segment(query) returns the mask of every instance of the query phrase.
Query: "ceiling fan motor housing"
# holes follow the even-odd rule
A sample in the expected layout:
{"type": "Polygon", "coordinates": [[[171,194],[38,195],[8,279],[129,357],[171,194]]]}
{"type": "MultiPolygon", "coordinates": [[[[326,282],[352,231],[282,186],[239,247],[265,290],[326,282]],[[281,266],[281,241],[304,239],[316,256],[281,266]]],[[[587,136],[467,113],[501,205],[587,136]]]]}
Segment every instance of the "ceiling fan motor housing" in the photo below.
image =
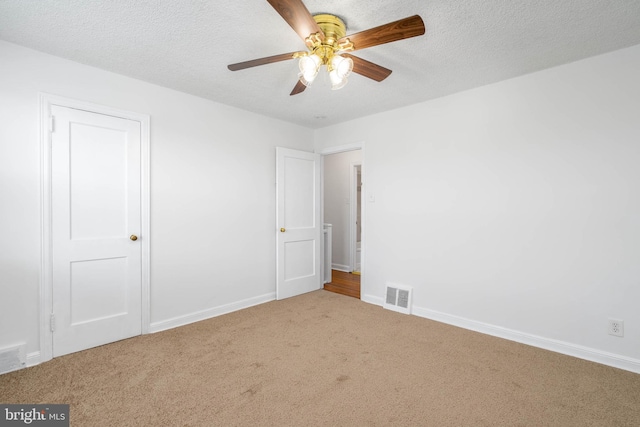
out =
{"type": "Polygon", "coordinates": [[[325,43],[333,45],[340,39],[346,35],[346,25],[340,18],[334,15],[326,14],[320,14],[313,16],[313,17],[316,22],[323,32],[325,36],[325,43]]]}
{"type": "Polygon", "coordinates": [[[306,38],[306,42],[311,52],[321,58],[322,64],[331,67],[331,60],[337,51],[346,51],[353,50],[353,45],[347,38],[347,42],[338,43],[339,40],[344,38],[346,34],[346,25],[339,17],[329,14],[318,14],[313,17],[324,35],[324,39],[320,38],[320,35],[315,33],[306,38]]]}

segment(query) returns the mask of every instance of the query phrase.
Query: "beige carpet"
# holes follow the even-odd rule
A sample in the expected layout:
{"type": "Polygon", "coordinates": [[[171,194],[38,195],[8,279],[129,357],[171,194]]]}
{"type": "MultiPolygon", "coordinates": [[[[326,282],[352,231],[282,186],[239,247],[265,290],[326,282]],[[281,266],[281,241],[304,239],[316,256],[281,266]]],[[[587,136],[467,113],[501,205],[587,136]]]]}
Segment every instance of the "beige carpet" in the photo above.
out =
{"type": "Polygon", "coordinates": [[[406,316],[324,290],[285,300],[273,302],[165,332],[142,336],[55,359],[45,364],[0,376],[0,403],[71,403],[71,426],[370,426],[640,426],[640,375],[453,327],[413,316],[406,316]]]}

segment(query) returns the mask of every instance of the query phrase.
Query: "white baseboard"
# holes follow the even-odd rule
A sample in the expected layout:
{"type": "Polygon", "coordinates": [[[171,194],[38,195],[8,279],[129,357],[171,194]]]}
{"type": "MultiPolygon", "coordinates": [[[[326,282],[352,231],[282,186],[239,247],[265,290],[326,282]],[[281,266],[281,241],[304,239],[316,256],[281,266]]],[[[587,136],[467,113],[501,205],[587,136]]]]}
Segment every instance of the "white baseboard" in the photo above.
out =
{"type": "MultiPolygon", "coordinates": [[[[578,345],[525,333],[432,310],[413,306],[411,314],[421,317],[489,335],[498,337],[590,361],[640,374],[640,360],[606,352],[578,345]]],[[[151,333],[165,330],[207,319],[256,305],[275,300],[275,292],[264,295],[174,318],[151,324],[150,329],[151,333]]],[[[26,357],[26,367],[38,365],[41,361],[41,351],[28,353],[26,357]]],[[[383,298],[369,294],[363,294],[361,300],[367,303],[383,306],[383,298]]]]}
{"type": "Polygon", "coordinates": [[[14,371],[23,369],[40,364],[41,362],[41,354],[39,350],[35,352],[29,353],[25,355],[25,359],[23,365],[19,367],[7,370],[1,371],[0,376],[14,371]]]}
{"type": "Polygon", "coordinates": [[[414,315],[474,331],[536,347],[587,360],[640,374],[640,360],[618,355],[587,347],[522,332],[476,321],[424,308],[414,306],[412,311],[414,315]]]}
{"type": "MultiPolygon", "coordinates": [[[[267,302],[275,300],[275,292],[217,307],[162,321],[151,324],[149,332],[152,333],[174,328],[221,315],[247,308],[267,302]]],[[[34,366],[43,362],[40,350],[26,354],[26,367],[34,366]]]]}
{"type": "Polygon", "coordinates": [[[28,353],[26,357],[26,366],[29,367],[37,365],[41,363],[42,362],[41,357],[41,353],[40,351],[36,351],[34,352],[28,353]]]}
{"type": "MultiPolygon", "coordinates": [[[[544,349],[590,361],[640,374],[640,360],[587,347],[543,337],[468,319],[433,310],[412,306],[412,314],[421,317],[497,337],[544,349]]],[[[383,305],[383,298],[369,294],[362,294],[361,301],[381,306],[383,305]]]]}
{"type": "Polygon", "coordinates": [[[185,325],[236,311],[267,302],[275,300],[276,296],[275,292],[263,295],[208,309],[169,319],[157,322],[151,323],[149,330],[150,333],[153,333],[185,325]]]}
{"type": "Polygon", "coordinates": [[[332,263],[332,269],[345,272],[351,272],[351,270],[350,266],[346,265],[336,264],[337,263],[332,263]]]}
{"type": "Polygon", "coordinates": [[[361,300],[368,303],[380,306],[383,306],[384,301],[383,298],[369,294],[362,294],[361,296],[361,300]]]}

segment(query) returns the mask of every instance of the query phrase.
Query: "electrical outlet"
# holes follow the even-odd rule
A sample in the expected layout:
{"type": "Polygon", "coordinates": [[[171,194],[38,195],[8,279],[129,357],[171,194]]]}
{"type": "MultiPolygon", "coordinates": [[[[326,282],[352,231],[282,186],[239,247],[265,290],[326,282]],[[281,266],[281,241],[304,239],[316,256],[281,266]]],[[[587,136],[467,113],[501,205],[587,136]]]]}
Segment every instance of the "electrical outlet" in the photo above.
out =
{"type": "Polygon", "coordinates": [[[624,335],[624,324],[623,320],[617,319],[610,319],[612,318],[608,319],[608,332],[609,334],[614,336],[623,337],[624,335]]]}

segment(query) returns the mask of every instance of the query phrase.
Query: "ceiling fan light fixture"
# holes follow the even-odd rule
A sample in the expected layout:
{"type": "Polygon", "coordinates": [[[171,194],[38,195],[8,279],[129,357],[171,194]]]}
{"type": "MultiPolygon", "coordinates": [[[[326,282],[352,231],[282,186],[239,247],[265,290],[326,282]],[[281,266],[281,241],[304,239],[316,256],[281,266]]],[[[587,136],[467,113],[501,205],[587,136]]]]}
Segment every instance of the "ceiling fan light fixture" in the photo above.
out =
{"type": "Polygon", "coordinates": [[[346,58],[340,55],[336,54],[331,58],[330,65],[330,69],[329,74],[332,86],[332,90],[336,90],[341,88],[345,86],[347,82],[347,78],[351,73],[353,69],[353,60],[350,58],[346,58]]]}
{"type": "Polygon", "coordinates": [[[331,83],[331,88],[332,90],[336,90],[340,89],[346,85],[348,81],[348,80],[346,76],[340,76],[337,70],[333,70],[329,72],[329,75],[331,83]]]}
{"type": "Polygon", "coordinates": [[[315,54],[305,56],[301,57],[299,61],[299,67],[300,71],[299,76],[301,82],[306,86],[310,86],[315,79],[318,73],[322,60],[319,56],[315,54]]]}
{"type": "Polygon", "coordinates": [[[344,57],[337,54],[332,57],[331,62],[331,69],[337,72],[338,76],[347,78],[351,73],[353,69],[354,64],[352,59],[344,57]]]}
{"type": "Polygon", "coordinates": [[[320,14],[312,15],[301,0],[266,0],[304,41],[308,50],[274,55],[227,65],[229,71],[236,71],[257,66],[293,59],[299,59],[298,63],[300,71],[297,82],[290,95],[300,94],[315,80],[321,66],[326,66],[334,90],[343,87],[347,82],[347,78],[352,71],[370,79],[380,82],[392,74],[390,70],[356,56],[344,53],[345,57],[338,54],[342,52],[350,52],[423,35],[425,34],[424,22],[418,14],[353,34],[347,37],[345,22],[334,14],[320,14]]]}

